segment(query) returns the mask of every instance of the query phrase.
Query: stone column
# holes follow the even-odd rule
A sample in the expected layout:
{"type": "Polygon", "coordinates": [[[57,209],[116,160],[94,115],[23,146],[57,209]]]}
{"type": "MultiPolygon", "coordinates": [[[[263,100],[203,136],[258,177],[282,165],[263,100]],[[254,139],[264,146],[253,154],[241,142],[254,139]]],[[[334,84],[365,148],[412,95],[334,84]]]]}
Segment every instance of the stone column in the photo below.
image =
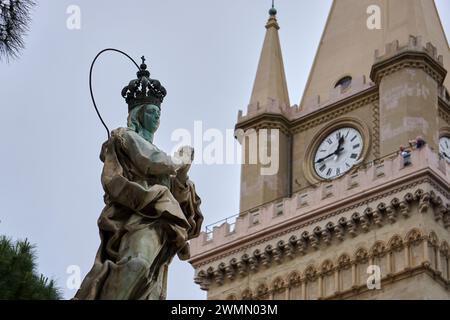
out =
{"type": "Polygon", "coordinates": [[[407,244],[405,247],[404,253],[405,255],[405,265],[406,265],[405,269],[407,270],[411,268],[410,252],[411,248],[411,244],[407,244]]]}
{"type": "Polygon", "coordinates": [[[352,264],[352,287],[354,287],[358,286],[357,271],[357,263],[355,262],[353,263],[352,264]]]}

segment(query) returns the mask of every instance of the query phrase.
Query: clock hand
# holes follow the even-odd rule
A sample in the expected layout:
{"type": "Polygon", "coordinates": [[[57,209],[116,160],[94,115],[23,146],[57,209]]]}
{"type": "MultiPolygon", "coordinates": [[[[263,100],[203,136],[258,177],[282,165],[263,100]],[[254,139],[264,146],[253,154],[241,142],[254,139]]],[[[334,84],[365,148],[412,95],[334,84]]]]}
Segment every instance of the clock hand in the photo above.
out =
{"type": "Polygon", "coordinates": [[[341,148],[343,143],[345,142],[345,140],[344,136],[340,135],[342,134],[340,132],[339,135],[338,145],[335,151],[327,156],[318,160],[317,163],[320,163],[333,156],[338,155],[339,155],[340,152],[344,151],[344,148],[341,148]]]}
{"type": "Polygon", "coordinates": [[[341,136],[340,132],[339,134],[340,138],[338,144],[338,146],[335,152],[334,151],[334,155],[340,155],[338,154],[344,150],[344,148],[341,148],[345,141],[345,140],[344,136],[341,136]]]}
{"type": "Polygon", "coordinates": [[[441,153],[445,156],[443,157],[447,157],[445,158],[450,159],[450,157],[444,152],[441,153]]]}
{"type": "Polygon", "coordinates": [[[329,158],[335,155],[336,154],[332,153],[327,156],[318,160],[316,163],[321,163],[323,162],[329,158]]]}
{"type": "Polygon", "coordinates": [[[345,148],[340,148],[342,149],[338,149],[336,152],[332,153],[325,157],[318,160],[317,161],[316,163],[321,163],[328,159],[328,158],[332,158],[331,157],[336,155],[345,150],[343,149],[345,148]]]}

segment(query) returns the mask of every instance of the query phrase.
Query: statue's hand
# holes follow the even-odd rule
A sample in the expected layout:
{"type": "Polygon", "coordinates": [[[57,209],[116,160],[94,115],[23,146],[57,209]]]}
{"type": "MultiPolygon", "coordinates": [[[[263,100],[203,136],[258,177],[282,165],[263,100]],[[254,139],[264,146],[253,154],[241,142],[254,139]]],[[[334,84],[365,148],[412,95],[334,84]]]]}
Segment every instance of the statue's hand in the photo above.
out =
{"type": "Polygon", "coordinates": [[[178,164],[177,175],[178,178],[184,181],[187,179],[187,174],[189,170],[194,159],[194,150],[195,149],[190,146],[181,146],[175,154],[174,158],[176,159],[176,163],[178,164]]]}
{"type": "Polygon", "coordinates": [[[182,158],[186,159],[186,162],[191,163],[194,159],[194,148],[190,146],[183,146],[178,149],[177,154],[179,154],[182,158]]]}

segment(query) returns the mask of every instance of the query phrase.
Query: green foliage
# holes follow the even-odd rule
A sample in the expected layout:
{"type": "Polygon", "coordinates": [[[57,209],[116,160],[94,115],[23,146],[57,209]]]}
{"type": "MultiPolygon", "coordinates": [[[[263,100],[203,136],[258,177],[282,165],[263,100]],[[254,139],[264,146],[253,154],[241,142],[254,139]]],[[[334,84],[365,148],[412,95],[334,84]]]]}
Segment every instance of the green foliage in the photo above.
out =
{"type": "Polygon", "coordinates": [[[9,239],[4,236],[0,238],[0,300],[53,300],[60,299],[61,295],[53,280],[49,280],[42,275],[38,275],[36,271],[36,259],[35,246],[30,244],[27,240],[23,241],[18,241],[14,243],[9,239]]]}

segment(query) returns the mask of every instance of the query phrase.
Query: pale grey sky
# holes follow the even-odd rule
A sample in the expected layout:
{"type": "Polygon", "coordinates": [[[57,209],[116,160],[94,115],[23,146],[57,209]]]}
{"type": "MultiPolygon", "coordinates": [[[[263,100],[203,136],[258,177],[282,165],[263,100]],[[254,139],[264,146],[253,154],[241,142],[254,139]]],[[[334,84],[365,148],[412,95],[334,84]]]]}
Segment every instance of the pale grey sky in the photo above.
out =
{"type": "MultiPolygon", "coordinates": [[[[238,110],[247,108],[264,35],[271,0],[190,0],[137,0],[123,1],[101,0],[38,0],[26,46],[20,59],[7,64],[0,61],[0,147],[1,153],[0,166],[3,170],[0,182],[0,233],[19,239],[27,238],[38,246],[39,271],[56,279],[66,298],[71,298],[75,292],[66,288],[66,267],[79,264],[83,276],[91,268],[99,243],[96,221],[103,207],[103,192],[100,182],[102,164],[97,156],[106,135],[93,110],[88,91],[88,73],[90,64],[96,53],[105,47],[114,47],[125,51],[137,59],[145,53],[153,77],[159,79],[169,92],[162,108],[161,126],[154,141],[163,150],[170,151],[175,143],[170,140],[171,133],[179,127],[193,131],[194,121],[201,120],[204,128],[230,129],[234,127],[238,110]],[[81,30],[67,30],[66,25],[68,5],[78,5],[81,9],[81,30]]],[[[292,104],[298,104],[314,57],[332,0],[277,0],[276,4],[286,71],[292,104]]],[[[240,171],[237,165],[193,166],[191,176],[203,201],[202,210],[205,217],[205,225],[238,213],[240,171]]],[[[134,67],[120,55],[112,54],[101,58],[95,68],[94,87],[98,105],[110,128],[126,125],[127,108],[120,95],[121,88],[136,75],[134,67]]],[[[203,299],[207,296],[193,282],[193,269],[188,263],[175,260],[170,269],[168,299],[203,299]]],[[[447,34],[450,34],[450,4],[448,0],[437,0],[438,6],[447,34]]]]}

